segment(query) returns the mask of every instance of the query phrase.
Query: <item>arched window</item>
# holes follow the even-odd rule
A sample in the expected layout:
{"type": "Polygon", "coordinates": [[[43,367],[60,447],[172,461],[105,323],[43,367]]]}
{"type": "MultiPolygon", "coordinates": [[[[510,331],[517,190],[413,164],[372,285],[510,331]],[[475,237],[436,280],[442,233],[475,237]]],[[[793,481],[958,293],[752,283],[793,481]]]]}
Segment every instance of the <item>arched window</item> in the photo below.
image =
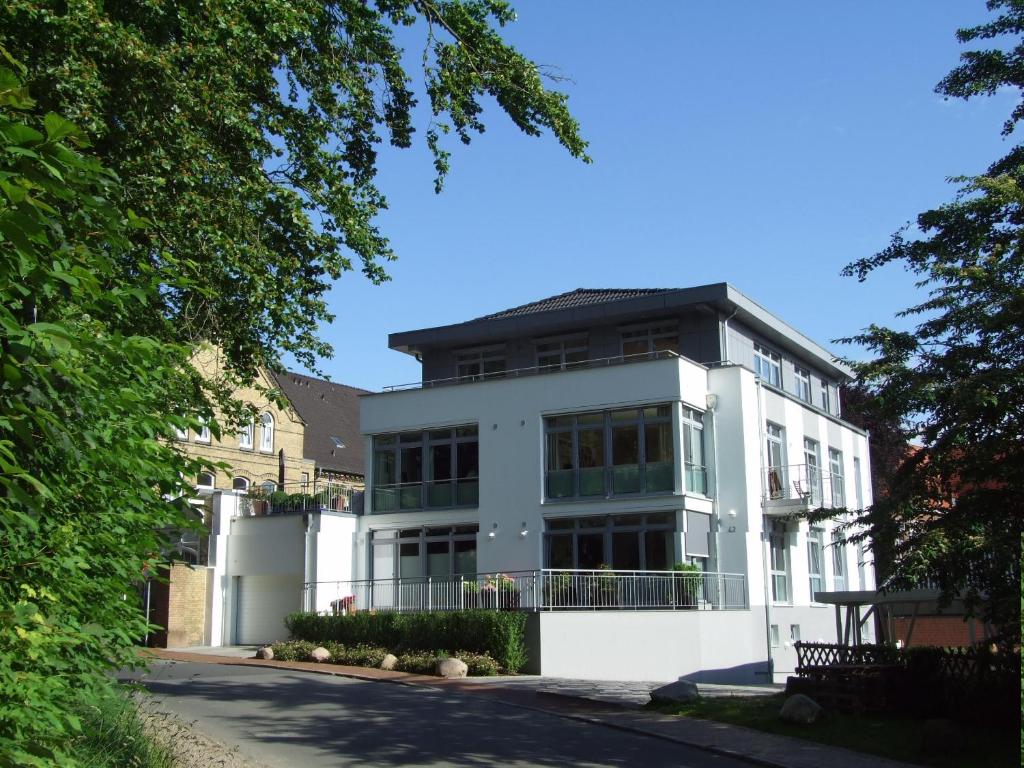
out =
{"type": "Polygon", "coordinates": [[[248,491],[250,483],[248,479],[244,477],[234,477],[232,483],[232,489],[238,491],[248,491]]]}
{"type": "Polygon", "coordinates": [[[197,476],[197,486],[200,488],[215,488],[215,477],[213,473],[209,472],[200,472],[197,476]]]}
{"type": "Polygon", "coordinates": [[[273,418],[268,412],[261,417],[260,451],[265,452],[273,452],[273,443],[274,423],[273,418]]]}
{"type": "Polygon", "coordinates": [[[275,492],[277,489],[277,484],[272,481],[267,480],[261,483],[261,489],[263,493],[268,495],[275,492]]]}
{"type": "Polygon", "coordinates": [[[254,436],[254,422],[251,418],[242,428],[239,433],[239,449],[251,450],[253,448],[254,436]]]}

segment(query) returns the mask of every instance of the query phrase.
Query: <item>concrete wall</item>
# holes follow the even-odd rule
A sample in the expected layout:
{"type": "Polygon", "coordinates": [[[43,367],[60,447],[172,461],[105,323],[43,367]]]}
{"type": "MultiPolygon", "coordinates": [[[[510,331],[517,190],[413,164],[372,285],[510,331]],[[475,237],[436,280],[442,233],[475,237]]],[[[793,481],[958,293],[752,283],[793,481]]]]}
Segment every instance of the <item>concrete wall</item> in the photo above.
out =
{"type": "Polygon", "coordinates": [[[530,615],[531,662],[535,671],[543,675],[584,679],[670,681],[681,677],[698,682],[747,683],[767,682],[767,655],[764,642],[763,619],[753,611],[703,611],[627,612],[598,611],[594,612],[544,612],[530,615]]]}
{"type": "Polygon", "coordinates": [[[229,576],[305,574],[305,523],[302,515],[282,515],[265,517],[236,517],[231,520],[231,539],[228,557],[227,572],[229,576]]]}

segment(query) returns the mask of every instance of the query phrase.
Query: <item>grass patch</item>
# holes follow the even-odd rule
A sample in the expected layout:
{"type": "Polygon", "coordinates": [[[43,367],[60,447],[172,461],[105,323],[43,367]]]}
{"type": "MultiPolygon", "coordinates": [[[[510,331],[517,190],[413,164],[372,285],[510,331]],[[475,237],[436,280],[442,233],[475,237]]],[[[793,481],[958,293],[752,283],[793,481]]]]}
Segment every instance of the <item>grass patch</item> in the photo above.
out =
{"type": "Polygon", "coordinates": [[[1019,744],[1014,729],[989,729],[976,724],[959,724],[961,749],[952,750],[947,748],[937,754],[924,749],[925,720],[878,715],[859,716],[831,712],[815,725],[804,726],[780,721],[778,714],[785,699],[785,693],[770,696],[703,698],[690,704],[648,705],[651,709],[665,713],[729,723],[767,732],[845,748],[892,759],[940,768],[1003,768],[1014,765],[1019,744]]]}
{"type": "Polygon", "coordinates": [[[69,752],[74,755],[77,764],[83,768],[173,768],[174,760],[172,753],[164,746],[154,742],[144,728],[140,716],[138,706],[127,689],[112,686],[111,691],[96,702],[80,705],[81,733],[73,739],[69,752]]]}

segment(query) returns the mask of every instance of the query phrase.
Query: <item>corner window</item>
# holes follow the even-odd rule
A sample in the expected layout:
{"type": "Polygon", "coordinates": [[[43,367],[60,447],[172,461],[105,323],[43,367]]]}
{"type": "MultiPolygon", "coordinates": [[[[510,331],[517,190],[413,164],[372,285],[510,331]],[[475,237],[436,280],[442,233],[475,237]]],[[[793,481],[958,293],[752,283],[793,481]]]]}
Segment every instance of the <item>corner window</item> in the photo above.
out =
{"type": "Polygon", "coordinates": [[[456,376],[461,379],[466,378],[472,380],[488,378],[495,378],[504,376],[506,365],[505,355],[503,347],[498,349],[480,350],[463,352],[455,354],[456,362],[456,376]]]}
{"type": "Polygon", "coordinates": [[[545,421],[545,497],[549,500],[675,491],[671,405],[658,405],[650,407],[547,417],[545,421]]]}
{"type": "Polygon", "coordinates": [[[781,358],[779,354],[772,351],[760,344],[754,343],[754,371],[764,382],[780,389],[782,385],[781,372],[781,358]]]}
{"type": "Polygon", "coordinates": [[[252,450],[254,437],[254,420],[250,419],[242,428],[239,432],[239,448],[245,450],[252,450]]]}
{"type": "Polygon", "coordinates": [[[823,532],[820,528],[811,528],[808,534],[807,546],[808,550],[808,567],[810,591],[810,600],[816,603],[815,594],[825,590],[823,556],[824,549],[823,532]]]}
{"type": "Polygon", "coordinates": [[[694,409],[683,406],[683,438],[685,477],[686,490],[707,495],[707,475],[705,461],[703,422],[703,413],[694,409]]]}
{"type": "Polygon", "coordinates": [[[274,440],[274,421],[271,414],[265,413],[261,418],[260,452],[273,452],[274,440]]]}
{"type": "Polygon", "coordinates": [[[543,371],[560,370],[577,366],[587,361],[589,357],[589,349],[586,337],[574,337],[576,338],[538,343],[536,347],[536,365],[543,371]]]}
{"type": "Polygon", "coordinates": [[[621,330],[621,348],[623,357],[634,355],[646,355],[657,356],[657,353],[663,352],[679,354],[679,336],[678,327],[673,323],[621,330]]]}
{"type": "Polygon", "coordinates": [[[477,506],[479,494],[479,452],[478,429],[475,424],[458,427],[375,436],[373,462],[373,512],[378,513],[435,508],[477,506]]]}
{"type": "Polygon", "coordinates": [[[773,521],[769,536],[772,600],[776,603],[790,603],[789,582],[789,564],[788,549],[784,524],[773,521]]]}
{"type": "Polygon", "coordinates": [[[811,386],[810,373],[808,369],[797,366],[794,368],[795,388],[796,397],[808,403],[811,403],[811,386]]]}

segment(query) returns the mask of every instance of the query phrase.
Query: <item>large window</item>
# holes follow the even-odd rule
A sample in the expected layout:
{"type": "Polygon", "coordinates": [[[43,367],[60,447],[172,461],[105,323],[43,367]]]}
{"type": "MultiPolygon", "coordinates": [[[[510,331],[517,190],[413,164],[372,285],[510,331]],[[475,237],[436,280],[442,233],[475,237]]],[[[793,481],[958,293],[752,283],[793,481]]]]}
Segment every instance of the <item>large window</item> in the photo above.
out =
{"type": "Polygon", "coordinates": [[[823,379],[820,383],[820,407],[827,412],[831,412],[830,404],[831,406],[830,388],[828,382],[823,379]]]}
{"type": "Polygon", "coordinates": [[[670,352],[678,354],[679,350],[679,333],[677,327],[674,323],[622,330],[621,335],[622,356],[649,354],[660,352],[670,352]]]}
{"type": "Polygon", "coordinates": [[[808,534],[807,544],[808,552],[808,567],[810,591],[810,601],[815,602],[815,593],[825,591],[824,572],[824,535],[821,528],[811,528],[808,534]]]}
{"type": "Polygon", "coordinates": [[[595,570],[603,565],[618,570],[668,571],[676,559],[674,542],[675,526],[675,514],[670,512],[643,515],[625,515],[554,519],[546,521],[545,544],[545,567],[556,569],[572,569],[595,570]]]}
{"type": "Polygon", "coordinates": [[[683,411],[683,438],[686,490],[707,495],[707,477],[703,434],[703,415],[700,411],[684,406],[683,411]]]}
{"type": "Polygon", "coordinates": [[[649,407],[551,417],[545,418],[545,495],[548,500],[557,499],[646,493],[669,492],[674,491],[674,470],[671,405],[658,405],[649,407]]]}
{"type": "Polygon", "coordinates": [[[476,506],[478,502],[479,478],[478,428],[475,424],[459,427],[374,436],[373,468],[373,511],[377,513],[416,509],[476,506]]]}
{"type": "Polygon", "coordinates": [[[782,384],[781,373],[781,356],[760,344],[754,343],[754,365],[755,373],[765,382],[773,386],[781,388],[782,384]]]}
{"type": "Polygon", "coordinates": [[[458,353],[456,355],[456,376],[460,378],[469,378],[473,379],[494,378],[504,376],[506,365],[504,348],[491,348],[484,350],[476,350],[458,353]]]}
{"type": "Polygon", "coordinates": [[[810,373],[808,369],[797,366],[794,369],[795,387],[795,391],[798,398],[809,403],[811,402],[811,386],[810,373]]]}
{"type": "Polygon", "coordinates": [[[586,362],[589,356],[589,349],[586,337],[574,337],[572,338],[538,343],[536,347],[536,365],[543,370],[559,370],[574,367],[586,362]]]}
{"type": "Polygon", "coordinates": [[[832,503],[834,507],[845,507],[845,495],[843,471],[843,459],[841,451],[833,448],[829,448],[829,468],[831,479],[832,503]]]}
{"type": "Polygon", "coordinates": [[[831,544],[832,550],[833,576],[834,590],[843,592],[846,588],[846,544],[841,531],[835,530],[832,534],[832,540],[831,544]]]}
{"type": "Polygon", "coordinates": [[[772,600],[776,603],[790,603],[789,582],[789,562],[787,538],[785,530],[785,524],[775,521],[772,525],[769,536],[772,600]]]}
{"type": "Polygon", "coordinates": [[[371,535],[372,551],[372,575],[373,580],[398,579],[421,579],[429,577],[443,580],[452,577],[476,575],[477,566],[477,524],[434,527],[419,527],[397,530],[373,531],[371,535]]]}

